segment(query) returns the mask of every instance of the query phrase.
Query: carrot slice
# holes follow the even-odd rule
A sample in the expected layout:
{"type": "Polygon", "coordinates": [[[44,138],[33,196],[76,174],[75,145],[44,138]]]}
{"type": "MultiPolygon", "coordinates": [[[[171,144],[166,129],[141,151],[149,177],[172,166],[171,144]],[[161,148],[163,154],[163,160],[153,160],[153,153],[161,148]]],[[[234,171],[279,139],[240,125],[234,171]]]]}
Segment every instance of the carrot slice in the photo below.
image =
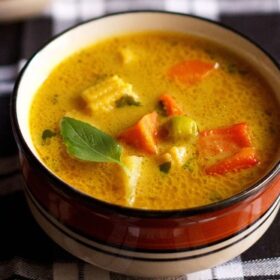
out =
{"type": "Polygon", "coordinates": [[[176,101],[169,95],[167,94],[162,94],[159,100],[162,104],[167,115],[168,116],[183,115],[184,113],[181,108],[177,105],[176,101]]]}
{"type": "Polygon", "coordinates": [[[232,126],[214,129],[202,131],[199,136],[198,147],[200,153],[205,155],[212,156],[222,153],[233,153],[237,152],[241,148],[250,147],[252,146],[251,137],[250,139],[249,129],[247,124],[243,122],[243,123],[234,124],[232,126]]]}
{"type": "Polygon", "coordinates": [[[127,144],[132,146],[144,153],[149,154],[156,154],[157,152],[156,140],[157,130],[157,119],[158,115],[155,111],[144,116],[133,126],[127,129],[120,134],[118,138],[127,144]]]}
{"type": "Polygon", "coordinates": [[[208,75],[212,70],[216,68],[217,64],[215,63],[207,62],[199,60],[187,60],[178,63],[171,67],[168,72],[168,75],[171,79],[178,80],[178,81],[188,85],[192,85],[198,82],[208,75]]]}
{"type": "Polygon", "coordinates": [[[246,147],[248,148],[243,148],[238,151],[237,153],[214,164],[206,168],[205,172],[209,175],[223,175],[229,172],[234,172],[252,167],[258,164],[259,162],[255,149],[251,147],[246,147]]]}

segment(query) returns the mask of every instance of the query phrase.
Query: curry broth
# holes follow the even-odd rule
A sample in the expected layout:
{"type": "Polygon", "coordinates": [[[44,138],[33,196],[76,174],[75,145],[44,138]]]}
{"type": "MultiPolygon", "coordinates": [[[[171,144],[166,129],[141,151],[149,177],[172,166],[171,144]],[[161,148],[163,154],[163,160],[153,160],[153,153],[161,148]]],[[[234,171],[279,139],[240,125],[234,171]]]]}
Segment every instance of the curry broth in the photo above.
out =
{"type": "MultiPolygon", "coordinates": [[[[137,189],[135,203],[132,207],[154,209],[175,209],[193,207],[208,204],[231,196],[243,190],[263,175],[271,164],[279,144],[279,114],[277,104],[271,90],[257,73],[247,64],[233,54],[207,41],[194,37],[170,33],[154,32],[156,33],[140,33],[107,39],[80,51],[65,60],[55,68],[36,94],[30,112],[30,128],[33,142],[42,160],[55,174],[74,187],[96,198],[120,205],[126,205],[123,189],[118,182],[118,175],[120,167],[112,163],[90,163],[71,158],[67,153],[60,136],[52,137],[47,144],[42,141],[41,134],[47,128],[59,133],[59,122],[65,114],[90,123],[111,135],[116,136],[124,129],[134,124],[145,114],[154,110],[161,92],[168,92],[174,97],[186,114],[196,121],[200,131],[229,125],[240,122],[247,122],[250,129],[253,143],[257,150],[261,163],[253,168],[221,176],[209,176],[204,173],[204,159],[198,156],[195,140],[187,144],[187,161],[183,168],[171,168],[168,174],[160,173],[155,156],[145,156],[137,189]],[[102,76],[117,75],[127,82],[132,84],[141,101],[142,106],[137,107],[133,106],[115,109],[110,112],[94,114],[89,114],[80,98],[81,92],[96,83],[102,76]],[[200,59],[219,63],[219,68],[197,84],[189,86],[176,83],[166,77],[166,70],[175,63],[186,59],[200,59]],[[133,52],[133,61],[127,64],[123,63],[120,53],[124,48],[133,52]]],[[[164,143],[160,145],[160,153],[172,144],[164,143]]],[[[134,149],[125,146],[127,153],[138,154],[134,149]]]]}

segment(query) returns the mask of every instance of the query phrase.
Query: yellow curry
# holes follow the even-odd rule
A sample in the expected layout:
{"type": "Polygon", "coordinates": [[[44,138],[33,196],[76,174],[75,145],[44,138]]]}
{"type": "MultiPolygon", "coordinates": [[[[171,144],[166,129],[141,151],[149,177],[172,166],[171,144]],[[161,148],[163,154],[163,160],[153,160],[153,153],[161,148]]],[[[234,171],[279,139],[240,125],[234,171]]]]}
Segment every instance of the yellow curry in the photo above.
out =
{"type": "Polygon", "coordinates": [[[33,142],[41,159],[51,171],[70,185],[95,198],[115,204],[137,208],[154,209],[179,209],[206,205],[229,197],[242,191],[265,174],[272,164],[279,142],[279,110],[272,91],[257,71],[236,55],[215,44],[200,38],[175,33],[153,32],[131,34],[107,39],[81,50],[65,60],[55,68],[40,88],[33,101],[30,113],[30,128],[33,142]]]}

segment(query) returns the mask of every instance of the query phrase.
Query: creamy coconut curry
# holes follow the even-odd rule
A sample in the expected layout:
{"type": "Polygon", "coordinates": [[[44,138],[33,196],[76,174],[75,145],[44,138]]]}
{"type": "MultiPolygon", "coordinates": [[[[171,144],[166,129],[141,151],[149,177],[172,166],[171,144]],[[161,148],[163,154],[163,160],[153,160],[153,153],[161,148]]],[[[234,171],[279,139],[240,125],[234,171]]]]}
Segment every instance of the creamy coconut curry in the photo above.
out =
{"type": "Polygon", "coordinates": [[[174,209],[194,207],[209,204],[229,197],[240,192],[264,175],[273,162],[279,143],[279,108],[271,90],[256,70],[236,55],[212,43],[196,37],[170,33],[153,32],[132,34],[107,39],[80,51],[65,60],[55,68],[40,88],[34,99],[30,114],[30,128],[33,142],[41,159],[51,171],[71,186],[97,199],[124,206],[149,209],[174,209]]]}

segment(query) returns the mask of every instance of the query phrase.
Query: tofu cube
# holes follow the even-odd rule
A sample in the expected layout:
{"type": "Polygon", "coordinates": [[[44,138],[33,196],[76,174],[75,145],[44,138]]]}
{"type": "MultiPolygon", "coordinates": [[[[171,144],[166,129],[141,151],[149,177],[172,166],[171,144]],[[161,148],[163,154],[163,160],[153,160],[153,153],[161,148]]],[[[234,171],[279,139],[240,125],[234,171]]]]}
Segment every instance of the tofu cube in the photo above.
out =
{"type": "Polygon", "coordinates": [[[133,206],[134,202],[135,202],[136,192],[137,186],[141,171],[143,161],[143,157],[133,156],[123,156],[122,160],[123,164],[127,167],[125,168],[127,169],[121,168],[120,169],[119,177],[121,186],[124,188],[125,199],[127,203],[127,205],[132,206],[133,206]]]}

